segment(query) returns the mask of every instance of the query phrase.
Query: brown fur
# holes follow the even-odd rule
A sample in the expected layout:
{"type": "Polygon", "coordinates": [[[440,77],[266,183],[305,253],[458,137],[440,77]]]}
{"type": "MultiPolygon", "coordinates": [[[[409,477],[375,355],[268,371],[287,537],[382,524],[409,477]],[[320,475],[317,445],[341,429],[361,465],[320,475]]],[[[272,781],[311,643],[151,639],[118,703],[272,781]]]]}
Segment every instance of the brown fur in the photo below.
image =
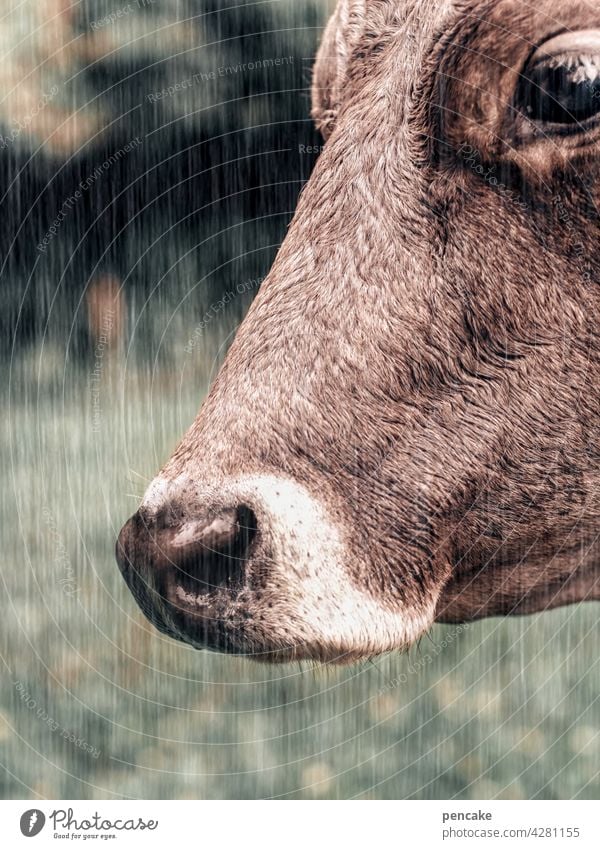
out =
{"type": "Polygon", "coordinates": [[[436,598],[438,619],[460,621],[489,615],[523,613],[599,597],[600,421],[598,318],[600,314],[598,199],[599,141],[595,128],[577,138],[529,137],[512,105],[519,72],[535,46],[562,29],[600,28],[600,10],[592,3],[539,0],[534,6],[511,0],[365,0],[341,0],[323,41],[314,74],[313,115],[328,139],[270,274],[251,307],[200,414],[162,473],[172,480],[183,473],[195,480],[220,480],[243,474],[282,474],[299,481],[327,503],[354,555],[347,565],[348,578],[366,594],[417,609],[436,598]]]}

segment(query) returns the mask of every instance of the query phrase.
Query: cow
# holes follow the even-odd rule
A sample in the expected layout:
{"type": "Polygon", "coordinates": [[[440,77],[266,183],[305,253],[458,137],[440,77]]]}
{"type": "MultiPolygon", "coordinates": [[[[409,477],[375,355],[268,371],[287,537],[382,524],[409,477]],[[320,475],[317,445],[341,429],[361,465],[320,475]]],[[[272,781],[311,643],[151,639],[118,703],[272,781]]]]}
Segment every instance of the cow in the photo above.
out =
{"type": "Polygon", "coordinates": [[[600,597],[600,338],[600,248],[597,204],[600,157],[600,7],[590,2],[547,0],[339,0],[317,55],[312,87],[313,116],[326,141],[278,255],[239,330],[199,414],[119,535],[116,554],[125,580],[145,614],[159,630],[191,645],[274,661],[348,662],[409,646],[433,624],[536,612],[600,597]]]}

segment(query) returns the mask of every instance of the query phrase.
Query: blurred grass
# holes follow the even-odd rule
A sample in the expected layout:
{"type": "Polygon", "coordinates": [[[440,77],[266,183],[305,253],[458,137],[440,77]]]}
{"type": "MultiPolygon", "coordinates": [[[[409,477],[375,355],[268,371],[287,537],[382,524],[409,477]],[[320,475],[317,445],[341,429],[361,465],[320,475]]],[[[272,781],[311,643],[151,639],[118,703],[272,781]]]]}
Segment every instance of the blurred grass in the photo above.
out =
{"type": "Polygon", "coordinates": [[[264,667],[239,659],[196,652],[155,633],[145,622],[120,577],[112,552],[118,529],[195,414],[228,327],[223,316],[189,356],[177,342],[182,330],[175,321],[163,341],[170,349],[169,368],[143,368],[135,357],[106,353],[103,365],[99,425],[94,432],[89,384],[92,364],[71,363],[64,350],[46,345],[23,354],[11,365],[2,431],[3,618],[0,633],[4,683],[0,697],[0,789],[1,797],[290,798],[597,798],[600,790],[599,626],[597,603],[522,619],[485,621],[461,630],[440,625],[406,656],[394,655],[351,668],[264,667]],[[97,757],[65,738],[71,733],[99,752],[97,757]],[[23,690],[36,703],[32,709],[23,701],[23,690]]]}

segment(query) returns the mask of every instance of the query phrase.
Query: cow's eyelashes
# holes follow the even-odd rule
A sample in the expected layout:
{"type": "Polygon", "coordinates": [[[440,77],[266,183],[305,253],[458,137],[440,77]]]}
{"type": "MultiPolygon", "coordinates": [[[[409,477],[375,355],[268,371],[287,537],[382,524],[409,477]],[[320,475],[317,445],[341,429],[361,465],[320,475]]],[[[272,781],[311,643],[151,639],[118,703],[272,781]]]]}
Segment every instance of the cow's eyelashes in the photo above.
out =
{"type": "Polygon", "coordinates": [[[576,129],[580,125],[600,115],[600,31],[580,33],[567,33],[553,39],[537,50],[521,74],[517,95],[517,105],[530,121],[576,129]]]}

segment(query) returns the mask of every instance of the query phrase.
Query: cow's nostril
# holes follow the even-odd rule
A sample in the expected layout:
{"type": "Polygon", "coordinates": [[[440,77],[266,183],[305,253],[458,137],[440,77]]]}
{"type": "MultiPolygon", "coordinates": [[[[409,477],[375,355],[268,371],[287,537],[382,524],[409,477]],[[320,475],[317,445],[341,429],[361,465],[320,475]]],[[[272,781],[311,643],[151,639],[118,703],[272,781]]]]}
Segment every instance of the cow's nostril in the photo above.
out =
{"type": "Polygon", "coordinates": [[[213,512],[161,530],[156,534],[154,544],[158,550],[158,559],[164,563],[168,571],[174,570],[173,578],[188,594],[205,595],[218,588],[243,583],[245,567],[257,530],[256,516],[248,507],[241,506],[236,508],[213,512]]]}

